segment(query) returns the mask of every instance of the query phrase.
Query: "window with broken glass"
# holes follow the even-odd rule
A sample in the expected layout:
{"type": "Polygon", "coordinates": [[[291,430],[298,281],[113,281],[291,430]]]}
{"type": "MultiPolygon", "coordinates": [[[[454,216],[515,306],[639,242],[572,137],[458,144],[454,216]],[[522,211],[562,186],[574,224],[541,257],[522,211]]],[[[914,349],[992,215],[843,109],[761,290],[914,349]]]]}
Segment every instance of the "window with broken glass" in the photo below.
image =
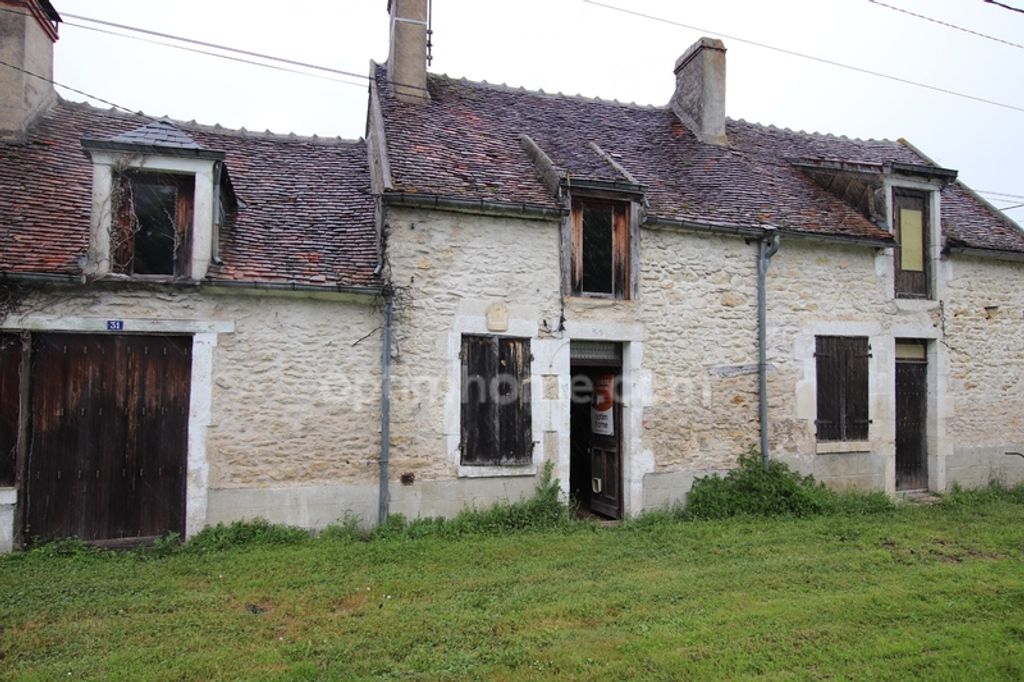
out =
{"type": "Polygon", "coordinates": [[[571,290],[573,295],[604,298],[630,299],[630,212],[628,203],[607,201],[578,199],[573,201],[571,217],[571,290]]]}
{"type": "Polygon", "coordinates": [[[129,275],[187,277],[189,273],[189,264],[194,192],[194,176],[140,171],[120,173],[115,178],[111,243],[111,268],[113,272],[129,275]]]}

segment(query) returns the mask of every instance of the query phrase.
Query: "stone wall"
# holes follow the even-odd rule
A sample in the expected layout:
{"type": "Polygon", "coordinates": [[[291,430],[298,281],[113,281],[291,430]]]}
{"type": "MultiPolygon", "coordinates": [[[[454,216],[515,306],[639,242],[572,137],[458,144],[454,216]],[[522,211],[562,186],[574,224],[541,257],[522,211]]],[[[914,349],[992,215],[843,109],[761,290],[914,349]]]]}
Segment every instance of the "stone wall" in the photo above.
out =
{"type": "MultiPolygon", "coordinates": [[[[625,397],[637,424],[622,467],[641,493],[627,509],[633,512],[681,499],[694,477],[734,466],[737,455],[758,442],[756,290],[757,245],[744,239],[648,227],[641,231],[640,295],[636,301],[599,301],[559,297],[558,223],[401,209],[389,212],[389,252],[392,277],[403,293],[396,320],[396,396],[393,405],[393,473],[414,472],[420,479],[438,482],[460,476],[446,399],[459,390],[449,370],[458,361],[452,339],[465,319],[482,319],[488,305],[507,304],[512,319],[535,329],[534,344],[582,338],[614,338],[616,333],[637,351],[631,372],[638,391],[625,397]],[[400,394],[405,386],[431,384],[433,392],[400,394]]],[[[771,264],[768,279],[768,361],[772,455],[839,488],[871,488],[895,492],[895,340],[925,339],[929,350],[929,487],[946,488],[946,462],[950,462],[950,481],[957,480],[960,460],[987,461],[971,447],[997,448],[1020,441],[1024,383],[1021,354],[1013,355],[1013,331],[1021,329],[1021,264],[936,260],[938,301],[894,300],[891,251],[860,246],[786,238],[771,264]],[[816,403],[815,337],[819,335],[867,335],[871,344],[869,400],[872,422],[867,442],[818,444],[815,433],[816,403]],[[991,369],[973,382],[969,354],[992,354],[991,369]],[[964,416],[962,402],[988,405],[984,415],[964,416]],[[1001,305],[993,320],[986,319],[984,305],[1001,305]],[[1004,404],[987,391],[997,384],[1004,404]]],[[[546,404],[546,435],[535,429],[535,438],[548,440],[545,457],[563,465],[555,470],[567,476],[567,402],[546,404]]],[[[568,361],[560,361],[540,372],[548,388],[567,385],[568,361]]],[[[439,508],[428,500],[406,511],[424,513],[439,508]]],[[[393,488],[393,495],[414,494],[393,488]]]]}
{"type": "Polygon", "coordinates": [[[949,435],[954,447],[946,463],[947,487],[957,482],[969,487],[999,480],[1009,483],[1024,480],[1024,459],[1005,452],[1024,452],[1024,301],[1024,263],[992,260],[956,255],[952,265],[944,311],[945,338],[950,358],[950,390],[956,403],[949,421],[949,435]]]}
{"type": "Polygon", "coordinates": [[[171,330],[212,322],[232,330],[203,336],[214,336],[209,386],[196,386],[198,355],[193,360],[193,411],[205,390],[210,397],[205,442],[190,448],[190,487],[194,468],[209,494],[208,507],[197,525],[260,516],[294,524],[319,526],[350,513],[375,519],[379,451],[381,326],[380,311],[367,296],[359,299],[337,295],[256,295],[208,289],[169,292],[165,289],[60,289],[28,296],[15,314],[39,323],[66,327],[68,319],[124,320],[127,331],[153,320],[171,330]],[[202,452],[204,462],[193,463],[194,452],[202,452]]]}

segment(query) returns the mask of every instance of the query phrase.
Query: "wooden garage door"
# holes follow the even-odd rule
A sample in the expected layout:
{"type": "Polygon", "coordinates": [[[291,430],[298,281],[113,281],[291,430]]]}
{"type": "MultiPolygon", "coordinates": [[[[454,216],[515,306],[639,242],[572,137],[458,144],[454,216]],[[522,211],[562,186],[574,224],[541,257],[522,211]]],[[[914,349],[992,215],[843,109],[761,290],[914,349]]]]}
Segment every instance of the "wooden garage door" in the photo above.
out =
{"type": "Polygon", "coordinates": [[[24,537],[28,540],[75,536],[89,541],[152,537],[169,531],[184,532],[187,437],[191,365],[191,338],[62,334],[33,335],[31,381],[31,432],[27,466],[24,537]]]}

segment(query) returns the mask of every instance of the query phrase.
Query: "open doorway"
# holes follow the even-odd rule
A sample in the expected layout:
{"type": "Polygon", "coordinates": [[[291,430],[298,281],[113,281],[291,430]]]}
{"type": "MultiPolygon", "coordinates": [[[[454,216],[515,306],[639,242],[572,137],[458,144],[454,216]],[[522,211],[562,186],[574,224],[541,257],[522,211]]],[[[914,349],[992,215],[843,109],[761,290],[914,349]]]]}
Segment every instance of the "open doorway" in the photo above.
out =
{"type": "Polygon", "coordinates": [[[573,500],[582,514],[592,514],[613,519],[622,519],[622,408],[621,404],[622,390],[622,345],[614,342],[581,342],[573,341],[570,346],[572,379],[570,449],[570,492],[573,500]]]}

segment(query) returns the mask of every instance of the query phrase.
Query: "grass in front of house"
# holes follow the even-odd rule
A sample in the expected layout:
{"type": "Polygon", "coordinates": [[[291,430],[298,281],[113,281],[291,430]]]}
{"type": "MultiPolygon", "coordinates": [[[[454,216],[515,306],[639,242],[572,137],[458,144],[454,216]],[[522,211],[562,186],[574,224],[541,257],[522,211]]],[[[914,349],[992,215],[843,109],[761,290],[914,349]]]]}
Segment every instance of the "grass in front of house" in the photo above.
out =
{"type": "Polygon", "coordinates": [[[411,677],[416,678],[650,678],[771,676],[1021,678],[1024,671],[1024,506],[998,496],[983,496],[960,505],[909,507],[876,515],[685,522],[657,518],[609,530],[585,526],[454,538],[328,539],[141,558],[132,554],[77,552],[65,557],[44,549],[0,559],[0,669],[4,675],[44,679],[74,677],[182,679],[411,677]]]}

